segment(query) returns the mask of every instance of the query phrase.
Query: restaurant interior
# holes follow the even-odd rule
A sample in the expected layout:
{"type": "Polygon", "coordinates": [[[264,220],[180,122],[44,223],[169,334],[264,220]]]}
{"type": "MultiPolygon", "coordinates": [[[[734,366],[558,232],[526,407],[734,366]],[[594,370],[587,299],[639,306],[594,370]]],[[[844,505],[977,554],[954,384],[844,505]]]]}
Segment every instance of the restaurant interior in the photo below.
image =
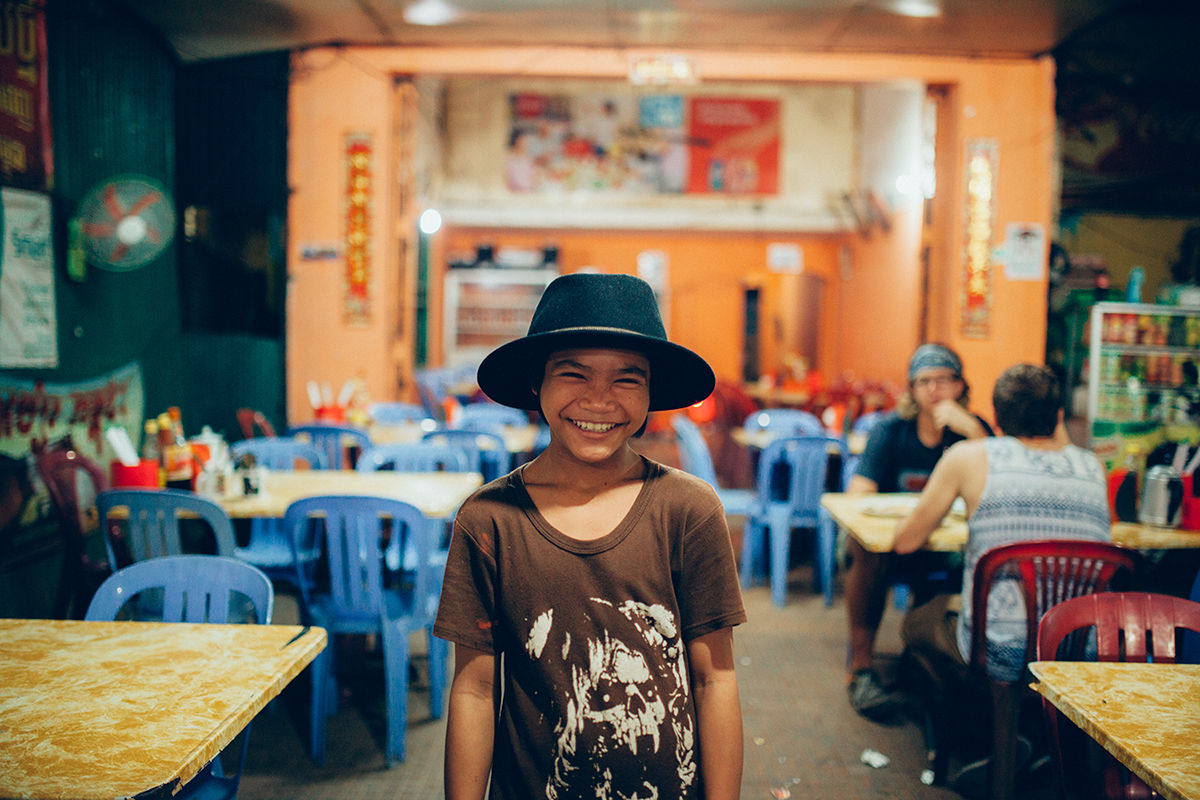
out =
{"type": "MultiPolygon", "coordinates": [[[[1200,69],[1194,56],[1200,11],[1188,0],[833,0],[665,0],[393,0],[166,3],[155,0],[7,1],[0,126],[3,245],[0,262],[0,620],[80,620],[112,567],[163,554],[138,540],[136,499],[97,492],[168,486],[216,501],[218,523],[189,505],[175,535],[204,553],[245,555],[289,525],[312,490],[301,473],[323,473],[320,484],[417,508],[412,530],[440,530],[474,488],[535,456],[547,441],[535,415],[499,421],[475,382],[475,366],[493,348],[522,335],[548,281],[573,272],[632,273],[651,283],[670,339],[704,356],[717,376],[713,396],[681,412],[654,412],[636,450],[707,479],[726,505],[735,555],[749,558],[755,503],[770,503],[769,445],[776,436],[825,436],[829,464],[778,574],[742,575],[749,623],[736,633],[747,752],[742,796],[992,797],[998,788],[957,785],[938,759],[931,714],[916,699],[905,716],[884,726],[858,717],[846,702],[845,576],[836,534],[881,524],[841,496],[873,422],[906,392],[908,358],[922,342],[942,342],[961,355],[975,413],[993,424],[992,384],[1013,363],[1049,364],[1063,383],[1066,432],[1116,476],[1130,469],[1138,498],[1153,463],[1172,463],[1188,490],[1200,443],[1196,365],[1200,363],[1200,69]],[[405,466],[383,449],[430,438],[451,450],[457,428],[474,431],[469,465],[405,466]],[[770,414],[805,412],[817,428],[771,433],[770,414]],[[258,441],[300,438],[277,465],[258,441]]],[[[416,627],[403,685],[413,698],[402,717],[383,687],[395,679],[375,632],[314,639],[301,555],[292,551],[256,563],[273,583],[275,624],[296,626],[305,655],[236,714],[230,738],[255,718],[246,751],[224,750],[244,797],[442,797],[444,651],[416,627]],[[307,676],[328,663],[320,648],[337,649],[341,682],[328,694],[307,676]],[[312,708],[342,705],[328,720],[312,708]]],[[[1121,537],[1152,566],[1134,582],[1141,590],[1200,601],[1200,494],[1183,497],[1174,520],[1143,524],[1135,509],[1120,516],[1121,537]]],[[[1083,774],[1055,775],[1040,707],[1026,703],[1047,757],[1016,776],[1015,796],[1049,799],[1083,774]]],[[[1200,799],[1200,768],[1125,764],[1161,796],[1200,799]]],[[[905,679],[899,629],[908,595],[898,583],[877,644],[884,674],[905,679]]],[[[0,738],[0,798],[56,796],[15,771],[22,755],[0,738]]],[[[1126,744],[1093,718],[1086,731],[1114,753],[1126,744]]],[[[213,751],[181,774],[209,781],[213,751]]],[[[384,563],[399,572],[399,521],[384,563]]],[[[945,550],[962,550],[966,524],[947,534],[945,550]]]]}

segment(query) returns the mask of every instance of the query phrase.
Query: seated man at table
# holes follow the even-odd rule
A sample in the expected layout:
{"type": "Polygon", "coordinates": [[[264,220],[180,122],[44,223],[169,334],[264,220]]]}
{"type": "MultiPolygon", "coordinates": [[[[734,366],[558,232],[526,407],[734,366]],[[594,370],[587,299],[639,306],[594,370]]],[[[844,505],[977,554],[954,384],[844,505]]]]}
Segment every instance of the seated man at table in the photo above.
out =
{"type": "MultiPolygon", "coordinates": [[[[901,632],[906,649],[916,653],[945,675],[965,675],[971,645],[972,587],[975,565],[983,553],[995,547],[1020,541],[1055,539],[1112,540],[1104,468],[1093,453],[1071,444],[1062,425],[1060,386],[1052,372],[1044,367],[1022,364],[1007,369],[996,382],[993,399],[997,422],[1004,436],[956,444],[939,460],[914,510],[897,525],[893,548],[896,553],[911,553],[922,547],[960,496],[965,504],[969,534],[964,554],[962,594],[940,594],[907,614],[901,632]]],[[[996,680],[1015,681],[1024,669],[1026,618],[1022,589],[1014,580],[997,583],[989,596],[987,614],[989,672],[996,680]]]]}
{"type": "MultiPolygon", "coordinates": [[[[873,428],[847,492],[852,493],[920,492],[947,447],[965,439],[980,439],[993,433],[986,422],[968,410],[969,391],[958,355],[943,345],[930,343],[920,346],[911,357],[908,370],[909,388],[894,411],[883,418],[873,428]]],[[[886,553],[871,553],[850,536],[845,540],[850,563],[845,585],[849,626],[848,692],[851,705],[861,714],[876,721],[886,717],[899,707],[900,695],[886,690],[873,666],[875,640],[883,616],[891,569],[900,569],[913,573],[948,569],[946,555],[924,554],[899,560],[886,553]]]]}

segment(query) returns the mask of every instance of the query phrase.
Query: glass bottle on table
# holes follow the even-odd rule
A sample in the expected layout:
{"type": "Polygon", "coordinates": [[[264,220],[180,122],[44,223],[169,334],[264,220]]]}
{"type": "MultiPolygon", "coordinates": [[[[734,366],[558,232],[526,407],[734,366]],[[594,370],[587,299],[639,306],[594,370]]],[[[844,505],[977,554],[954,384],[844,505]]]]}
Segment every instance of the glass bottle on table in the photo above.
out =
{"type": "Polygon", "coordinates": [[[168,432],[168,444],[164,447],[163,460],[166,473],[166,484],[168,488],[193,490],[194,466],[194,458],[191,446],[184,437],[179,407],[171,407],[166,414],[160,415],[159,420],[160,430],[165,420],[168,432]]]}

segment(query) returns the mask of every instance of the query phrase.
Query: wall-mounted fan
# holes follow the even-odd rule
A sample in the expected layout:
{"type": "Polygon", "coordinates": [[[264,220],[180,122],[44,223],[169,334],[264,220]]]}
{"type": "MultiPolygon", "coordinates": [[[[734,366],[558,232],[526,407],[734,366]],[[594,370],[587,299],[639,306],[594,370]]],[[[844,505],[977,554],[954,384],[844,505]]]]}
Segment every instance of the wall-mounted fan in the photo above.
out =
{"type": "Polygon", "coordinates": [[[153,179],[139,175],[121,175],[102,182],[91,189],[80,204],[77,215],[88,260],[99,267],[114,271],[132,270],[147,264],[160,256],[173,239],[176,221],[174,204],[163,186],[153,179]]]}

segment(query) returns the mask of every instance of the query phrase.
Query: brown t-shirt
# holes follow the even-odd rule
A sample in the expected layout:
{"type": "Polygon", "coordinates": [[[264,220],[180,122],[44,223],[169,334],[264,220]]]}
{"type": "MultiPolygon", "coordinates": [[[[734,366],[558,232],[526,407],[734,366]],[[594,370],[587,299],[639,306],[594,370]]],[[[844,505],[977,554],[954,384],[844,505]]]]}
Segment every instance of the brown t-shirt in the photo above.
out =
{"type": "Polygon", "coordinates": [[[528,496],[519,470],[483,487],[462,506],[456,519],[434,633],[441,638],[503,656],[504,698],[496,730],[491,795],[493,799],[632,797],[686,798],[700,796],[696,720],[685,644],[701,635],[746,621],[724,514],[712,487],[692,476],[647,460],[646,481],[627,517],[608,535],[593,541],[574,540],[549,525],[528,496]]]}

